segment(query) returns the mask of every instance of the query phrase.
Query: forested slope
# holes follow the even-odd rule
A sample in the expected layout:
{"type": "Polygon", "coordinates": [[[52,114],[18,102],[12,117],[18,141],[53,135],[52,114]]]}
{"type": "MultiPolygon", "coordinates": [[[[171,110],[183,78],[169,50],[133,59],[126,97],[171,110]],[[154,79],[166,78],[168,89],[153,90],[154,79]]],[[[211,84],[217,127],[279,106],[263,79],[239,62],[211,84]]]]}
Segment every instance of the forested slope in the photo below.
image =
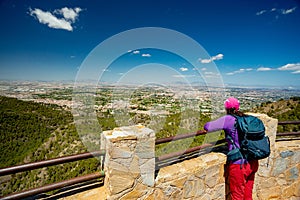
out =
{"type": "MultiPolygon", "coordinates": [[[[61,106],[23,101],[14,98],[0,97],[0,167],[10,166],[27,162],[31,162],[80,153],[87,151],[80,138],[76,130],[71,112],[64,110],[61,106]]],[[[98,159],[94,158],[86,160],[69,163],[12,175],[4,177],[0,177],[0,195],[6,194],[47,184],[79,176],[100,170],[98,159]]],[[[204,123],[210,120],[209,116],[203,115],[191,110],[184,113],[188,116],[182,116],[182,113],[174,113],[167,116],[164,120],[158,119],[158,123],[164,123],[156,134],[157,138],[162,138],[178,134],[193,132],[203,127],[204,123]]],[[[271,117],[276,118],[280,121],[293,120],[300,120],[300,112],[299,97],[294,97],[287,100],[280,100],[276,102],[266,102],[257,107],[252,109],[251,112],[265,113],[271,117]]],[[[201,145],[205,136],[199,136],[197,137],[178,141],[171,144],[164,144],[156,146],[156,156],[191,147],[201,145]]],[[[112,130],[116,125],[114,116],[108,113],[98,113],[98,120],[102,130],[112,130]]],[[[134,123],[141,123],[145,125],[149,123],[149,116],[132,115],[132,119],[134,123]]],[[[278,126],[278,132],[299,131],[299,125],[290,125],[288,126],[278,126]]],[[[219,139],[212,136],[212,141],[219,139]]],[[[220,136],[216,133],[216,137],[220,136]]],[[[224,137],[223,133],[220,137],[224,137]]]]}
{"type": "MultiPolygon", "coordinates": [[[[257,107],[252,110],[254,112],[262,113],[266,114],[271,117],[278,119],[278,121],[295,121],[300,120],[300,97],[292,97],[289,99],[282,99],[278,101],[274,102],[266,102],[257,107]]],[[[278,126],[278,131],[276,132],[286,132],[299,131],[300,126],[298,125],[287,125],[283,126],[278,126]]]]}
{"type": "MultiPolygon", "coordinates": [[[[14,98],[0,97],[0,135],[1,139],[0,148],[0,162],[1,168],[18,164],[43,160],[79,153],[87,152],[78,135],[75,127],[71,113],[56,105],[44,104],[18,100],[14,98]]],[[[95,158],[91,159],[85,160],[29,171],[6,176],[0,178],[0,196],[14,192],[36,187],[75,177],[94,172],[99,169],[99,160],[95,158]]]]}
{"type": "Polygon", "coordinates": [[[58,106],[47,104],[40,104],[32,102],[28,102],[1,96],[0,99],[0,137],[1,141],[0,146],[0,167],[11,166],[22,162],[26,156],[36,151],[39,146],[49,138],[50,134],[55,130],[71,122],[72,120],[70,113],[65,111],[58,106]]]}

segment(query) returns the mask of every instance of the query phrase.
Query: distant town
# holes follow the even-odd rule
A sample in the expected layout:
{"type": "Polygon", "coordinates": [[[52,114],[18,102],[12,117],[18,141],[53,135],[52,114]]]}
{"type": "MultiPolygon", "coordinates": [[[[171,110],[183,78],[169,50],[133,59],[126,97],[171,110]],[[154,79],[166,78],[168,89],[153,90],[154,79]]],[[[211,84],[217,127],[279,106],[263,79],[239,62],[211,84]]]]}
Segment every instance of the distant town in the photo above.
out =
{"type": "MultiPolygon", "coordinates": [[[[133,85],[126,85],[102,84],[92,88],[93,96],[95,103],[93,108],[99,112],[113,112],[117,110],[127,109],[132,113],[139,113],[151,115],[158,115],[178,112],[189,108],[198,110],[202,113],[212,113],[213,109],[222,112],[222,106],[217,106],[214,109],[214,104],[222,105],[225,98],[229,96],[235,96],[241,101],[241,110],[248,110],[265,102],[273,102],[282,99],[287,99],[296,96],[300,96],[300,89],[295,89],[245,88],[232,87],[224,88],[208,88],[204,86],[187,87],[181,84],[164,86],[158,85],[149,85],[145,86],[133,85]]],[[[74,102],[74,83],[68,82],[42,82],[36,81],[32,82],[28,81],[0,81],[0,96],[14,97],[21,100],[39,102],[49,104],[56,104],[67,109],[71,109],[81,105],[79,102],[74,102]]]]}

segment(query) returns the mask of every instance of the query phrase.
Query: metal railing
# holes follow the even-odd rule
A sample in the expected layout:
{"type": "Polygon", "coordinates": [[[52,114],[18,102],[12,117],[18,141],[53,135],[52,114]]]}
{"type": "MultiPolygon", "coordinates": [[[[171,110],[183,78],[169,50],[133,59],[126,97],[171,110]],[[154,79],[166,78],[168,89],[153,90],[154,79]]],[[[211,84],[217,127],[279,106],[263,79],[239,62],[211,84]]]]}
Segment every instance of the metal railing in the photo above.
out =
{"type": "Polygon", "coordinates": [[[16,173],[21,172],[32,170],[40,168],[47,167],[60,164],[87,159],[95,157],[104,156],[105,154],[105,150],[100,150],[102,151],[99,151],[84,153],[68,156],[67,156],[41,161],[29,163],[24,164],[10,167],[2,168],[0,170],[0,176],[2,176],[16,173]]]}
{"type": "Polygon", "coordinates": [[[166,138],[156,139],[155,144],[156,145],[169,142],[178,140],[183,139],[184,139],[200,135],[202,135],[206,134],[206,131],[204,130],[200,130],[202,131],[199,131],[195,133],[181,134],[173,136],[168,137],[166,138]]]}
{"type": "MultiPolygon", "coordinates": [[[[4,168],[0,169],[0,176],[8,175],[35,169],[56,165],[95,157],[104,156],[106,151],[104,150],[86,153],[85,153],[57,158],[36,162],[4,168]]],[[[105,176],[103,171],[91,174],[51,184],[19,192],[0,197],[0,200],[22,199],[28,197],[62,188],[79,183],[85,182],[91,180],[102,178],[105,176]]],[[[175,157],[182,156],[205,149],[213,147],[214,145],[221,144],[225,143],[225,138],[212,143],[204,144],[203,145],[194,147],[181,151],[174,152],[157,157],[156,158],[156,162],[161,162],[175,157]]],[[[184,139],[206,134],[205,130],[194,133],[182,134],[165,138],[157,139],[155,142],[156,145],[178,140],[184,139]]],[[[277,136],[299,136],[295,138],[300,140],[300,132],[287,132],[285,133],[277,133],[277,136]]],[[[283,122],[278,122],[278,126],[279,125],[300,124],[300,121],[285,121],[283,122]]]]}
{"type": "Polygon", "coordinates": [[[96,179],[104,177],[104,173],[102,172],[97,172],[95,173],[86,175],[59,182],[31,189],[15,193],[5,196],[0,198],[2,200],[22,199],[39,194],[51,191],[58,189],[64,188],[64,187],[80,183],[96,179]]]}
{"type": "MultiPolygon", "coordinates": [[[[35,169],[37,169],[70,162],[97,157],[105,155],[105,150],[101,150],[99,151],[91,152],[68,156],[61,157],[47,160],[30,163],[9,167],[3,168],[0,169],[0,176],[18,173],[19,172],[23,172],[35,169]]],[[[63,181],[50,184],[35,188],[15,193],[10,194],[2,197],[0,197],[1,200],[24,199],[24,198],[51,191],[58,189],[64,188],[64,187],[88,181],[93,180],[104,177],[104,172],[103,171],[78,177],[63,181]]]]}
{"type": "MultiPolygon", "coordinates": [[[[282,132],[276,133],[277,139],[276,137],[276,141],[282,141],[299,140],[300,138],[300,131],[297,131],[293,132],[282,132]]],[[[300,121],[282,121],[277,123],[279,124],[277,125],[283,125],[281,126],[290,125],[299,125],[300,123],[300,121]]]]}
{"type": "Polygon", "coordinates": [[[280,121],[279,120],[278,125],[286,125],[291,124],[295,125],[300,124],[300,121],[280,121]]]}

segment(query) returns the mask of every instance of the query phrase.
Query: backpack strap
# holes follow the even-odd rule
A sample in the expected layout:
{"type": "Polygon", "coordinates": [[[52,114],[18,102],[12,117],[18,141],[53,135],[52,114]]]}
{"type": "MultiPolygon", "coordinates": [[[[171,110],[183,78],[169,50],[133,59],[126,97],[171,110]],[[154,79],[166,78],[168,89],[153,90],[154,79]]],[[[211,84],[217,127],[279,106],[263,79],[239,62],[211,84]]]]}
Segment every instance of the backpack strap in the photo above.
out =
{"type": "Polygon", "coordinates": [[[237,148],[238,148],[234,142],[232,137],[229,135],[228,134],[226,138],[232,143],[232,144],[235,150],[236,147],[237,148]]]}
{"type": "MultiPolygon", "coordinates": [[[[237,146],[233,140],[233,138],[228,134],[226,137],[231,143],[232,144],[234,149],[238,148],[239,149],[240,149],[241,157],[242,155],[242,160],[240,165],[240,169],[242,169],[242,165],[244,164],[244,159],[246,159],[241,151],[241,149],[238,147],[237,146]]],[[[238,116],[233,114],[229,114],[235,118],[235,121],[234,128],[236,132],[237,130],[238,134],[238,140],[240,147],[241,147],[239,135],[238,128],[238,116]]]]}
{"type": "Polygon", "coordinates": [[[232,138],[230,135],[226,135],[228,136],[226,138],[232,143],[233,147],[233,149],[239,149],[240,154],[242,158],[240,166],[240,169],[242,169],[242,165],[244,164],[244,157],[242,153],[243,152],[241,152],[239,147],[237,147],[232,138]]]}
{"type": "MultiPolygon", "coordinates": [[[[238,139],[240,147],[240,148],[242,147],[242,143],[245,142],[247,142],[248,141],[247,136],[247,132],[242,132],[238,130],[240,130],[239,128],[239,124],[238,120],[243,120],[245,119],[241,116],[240,116],[233,114],[229,114],[232,116],[236,119],[235,124],[236,125],[234,125],[238,133],[238,139]]],[[[244,156],[246,160],[248,160],[248,156],[246,153],[244,156]]],[[[248,152],[243,149],[241,149],[245,151],[243,152],[248,152]]]]}

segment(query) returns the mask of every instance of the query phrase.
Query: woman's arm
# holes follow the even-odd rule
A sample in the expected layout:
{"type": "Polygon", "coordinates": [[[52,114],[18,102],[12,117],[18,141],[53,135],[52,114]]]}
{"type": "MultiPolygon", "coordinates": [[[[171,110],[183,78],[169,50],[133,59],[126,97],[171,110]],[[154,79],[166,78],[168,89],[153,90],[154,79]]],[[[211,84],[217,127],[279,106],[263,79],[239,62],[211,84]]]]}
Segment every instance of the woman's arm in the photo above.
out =
{"type": "Polygon", "coordinates": [[[208,132],[212,132],[216,131],[223,130],[225,126],[225,120],[226,116],[222,116],[224,117],[221,117],[215,120],[208,122],[204,125],[204,129],[208,132]]]}

